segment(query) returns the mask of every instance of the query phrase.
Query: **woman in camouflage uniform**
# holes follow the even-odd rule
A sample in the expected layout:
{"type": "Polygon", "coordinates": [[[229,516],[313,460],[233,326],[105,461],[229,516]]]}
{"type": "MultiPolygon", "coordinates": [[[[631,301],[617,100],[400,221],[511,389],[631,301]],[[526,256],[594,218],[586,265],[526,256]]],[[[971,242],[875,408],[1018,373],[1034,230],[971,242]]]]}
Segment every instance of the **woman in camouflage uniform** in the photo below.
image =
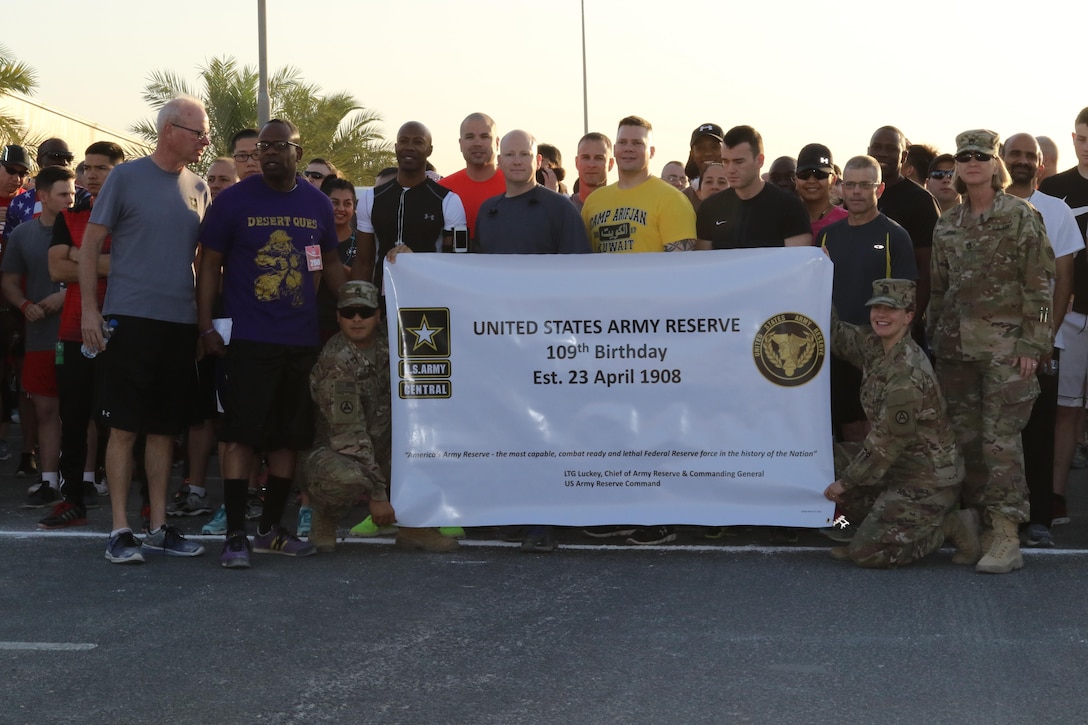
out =
{"type": "Polygon", "coordinates": [[[835,466],[839,478],[826,489],[825,497],[840,504],[848,519],[862,522],[849,545],[831,549],[832,557],[852,560],[862,567],[885,568],[905,565],[936,550],[948,538],[958,550],[952,561],[971,565],[978,559],[978,514],[973,510],[957,511],[964,471],[951,426],[945,415],[945,404],[928,358],[909,335],[914,317],[915,284],[912,280],[888,279],[873,282],[873,297],[869,300],[871,329],[839,321],[833,312],[832,351],[862,370],[861,402],[872,429],[862,443],[837,445],[835,466]]]}
{"type": "Polygon", "coordinates": [[[1006,573],[1022,566],[1017,524],[1028,520],[1028,500],[1020,435],[1029,418],[1039,387],[1035,374],[1039,361],[1053,350],[1049,309],[1056,262],[1039,213],[1027,202],[1004,192],[1010,177],[998,154],[998,134],[985,130],[971,130],[958,135],[954,183],[964,201],[943,214],[935,227],[931,260],[931,296],[927,313],[928,331],[940,384],[948,404],[949,416],[966,463],[963,503],[978,510],[982,518],[984,555],[975,568],[982,573],[1006,573]]]}

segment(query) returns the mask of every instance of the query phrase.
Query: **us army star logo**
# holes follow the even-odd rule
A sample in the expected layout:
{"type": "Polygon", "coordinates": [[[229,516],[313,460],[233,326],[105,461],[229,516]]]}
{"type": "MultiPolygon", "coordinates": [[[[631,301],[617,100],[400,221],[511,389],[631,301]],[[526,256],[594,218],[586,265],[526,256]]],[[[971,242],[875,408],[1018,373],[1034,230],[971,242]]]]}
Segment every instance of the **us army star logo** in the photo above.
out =
{"type": "Polygon", "coordinates": [[[448,358],[450,354],[450,314],[448,308],[402,308],[398,310],[399,326],[399,340],[400,354],[402,358],[448,358]]]}

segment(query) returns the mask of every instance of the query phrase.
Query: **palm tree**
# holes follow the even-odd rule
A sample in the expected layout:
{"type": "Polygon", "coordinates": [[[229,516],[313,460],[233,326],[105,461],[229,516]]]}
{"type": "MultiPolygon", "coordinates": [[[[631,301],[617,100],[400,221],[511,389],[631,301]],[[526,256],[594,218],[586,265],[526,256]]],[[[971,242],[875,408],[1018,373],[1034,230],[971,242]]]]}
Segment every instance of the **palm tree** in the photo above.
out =
{"type": "MultiPolygon", "coordinates": [[[[16,60],[4,45],[0,45],[0,98],[13,93],[18,93],[28,95],[32,94],[37,85],[36,72],[29,66],[16,60]]],[[[0,113],[0,138],[16,141],[23,141],[24,130],[17,119],[6,114],[0,113]]]]}
{"type": "MultiPolygon", "coordinates": [[[[344,92],[324,96],[319,86],[305,82],[297,68],[286,66],[276,71],[268,80],[272,116],[292,121],[298,126],[306,154],[304,161],[314,157],[324,158],[339,168],[344,176],[359,185],[371,184],[379,169],[393,164],[394,159],[389,144],[382,139],[376,128],[381,119],[380,115],[361,106],[351,94],[344,92]]],[[[210,124],[211,147],[204,157],[204,166],[215,156],[228,154],[230,137],[239,129],[256,127],[258,75],[254,67],[240,66],[233,57],[212,58],[206,66],[200,67],[200,88],[194,87],[172,71],[156,71],[151,74],[143,98],[156,110],[181,92],[199,98],[206,104],[210,124]]],[[[157,135],[153,121],[142,121],[130,129],[153,143],[157,135]]]]}

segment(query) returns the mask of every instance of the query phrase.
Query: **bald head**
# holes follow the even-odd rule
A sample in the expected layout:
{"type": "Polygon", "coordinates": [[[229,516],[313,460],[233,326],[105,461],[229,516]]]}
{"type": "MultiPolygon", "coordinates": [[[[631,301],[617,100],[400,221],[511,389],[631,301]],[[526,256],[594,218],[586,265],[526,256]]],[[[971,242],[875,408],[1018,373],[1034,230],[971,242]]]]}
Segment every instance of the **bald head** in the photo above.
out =
{"type": "Polygon", "coordinates": [[[402,125],[398,131],[396,141],[394,145],[394,151],[397,161],[399,175],[407,175],[402,181],[417,179],[421,180],[426,171],[426,163],[433,150],[431,131],[423,124],[413,120],[402,125]]]}
{"type": "Polygon", "coordinates": [[[535,175],[540,162],[536,139],[528,132],[521,130],[513,130],[501,138],[499,151],[498,166],[504,173],[508,196],[514,196],[523,193],[536,185],[535,175]]]}
{"type": "Polygon", "coordinates": [[[420,122],[414,121],[409,121],[402,125],[398,131],[398,138],[404,135],[409,135],[418,136],[424,138],[428,144],[432,144],[432,135],[428,128],[420,122]]]}
{"type": "Polygon", "coordinates": [[[1014,190],[1013,194],[1017,191],[1026,192],[1034,189],[1038,174],[1042,161],[1042,154],[1038,143],[1033,135],[1025,133],[1016,133],[1006,139],[1000,149],[1000,155],[1006,166],[1014,186],[1021,187],[1014,190]]]}
{"type": "Polygon", "coordinates": [[[515,146],[529,146],[535,154],[537,147],[537,142],[534,136],[526,131],[515,129],[503,136],[500,143],[500,154],[507,148],[515,146]]]}
{"type": "Polygon", "coordinates": [[[1057,146],[1053,140],[1046,136],[1037,136],[1036,140],[1040,147],[1042,153],[1044,168],[1044,176],[1048,177],[1058,173],[1058,167],[1059,151],[1057,146]]]}

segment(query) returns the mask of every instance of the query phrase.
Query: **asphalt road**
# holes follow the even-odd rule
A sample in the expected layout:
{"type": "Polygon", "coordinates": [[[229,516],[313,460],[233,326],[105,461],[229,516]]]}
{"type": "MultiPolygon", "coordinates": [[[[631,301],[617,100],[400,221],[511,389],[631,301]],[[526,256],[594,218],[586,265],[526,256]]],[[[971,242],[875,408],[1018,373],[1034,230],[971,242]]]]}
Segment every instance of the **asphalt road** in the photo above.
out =
{"type": "MultiPolygon", "coordinates": [[[[209,553],[195,559],[151,557],[144,566],[113,566],[102,557],[109,523],[106,508],[91,512],[91,525],[63,532],[34,532],[43,511],[19,510],[28,481],[7,476],[13,462],[0,465],[0,722],[367,723],[1088,723],[1087,508],[1076,503],[1088,490],[1079,472],[1071,494],[1072,524],[1055,529],[1059,549],[1027,552],[1025,569],[1006,576],[986,576],[951,564],[948,550],[899,571],[869,572],[829,559],[823,537],[804,531],[795,545],[775,545],[780,533],[760,528],[709,546],[687,530],[677,544],[646,550],[600,545],[574,531],[563,532],[563,548],[551,555],[525,555],[481,530],[455,554],[435,555],[400,552],[389,539],[343,543],[336,552],[303,559],[256,555],[250,571],[225,570],[217,565],[218,541],[208,539],[209,553]]],[[[196,533],[205,518],[183,520],[183,529],[196,533]]]]}

